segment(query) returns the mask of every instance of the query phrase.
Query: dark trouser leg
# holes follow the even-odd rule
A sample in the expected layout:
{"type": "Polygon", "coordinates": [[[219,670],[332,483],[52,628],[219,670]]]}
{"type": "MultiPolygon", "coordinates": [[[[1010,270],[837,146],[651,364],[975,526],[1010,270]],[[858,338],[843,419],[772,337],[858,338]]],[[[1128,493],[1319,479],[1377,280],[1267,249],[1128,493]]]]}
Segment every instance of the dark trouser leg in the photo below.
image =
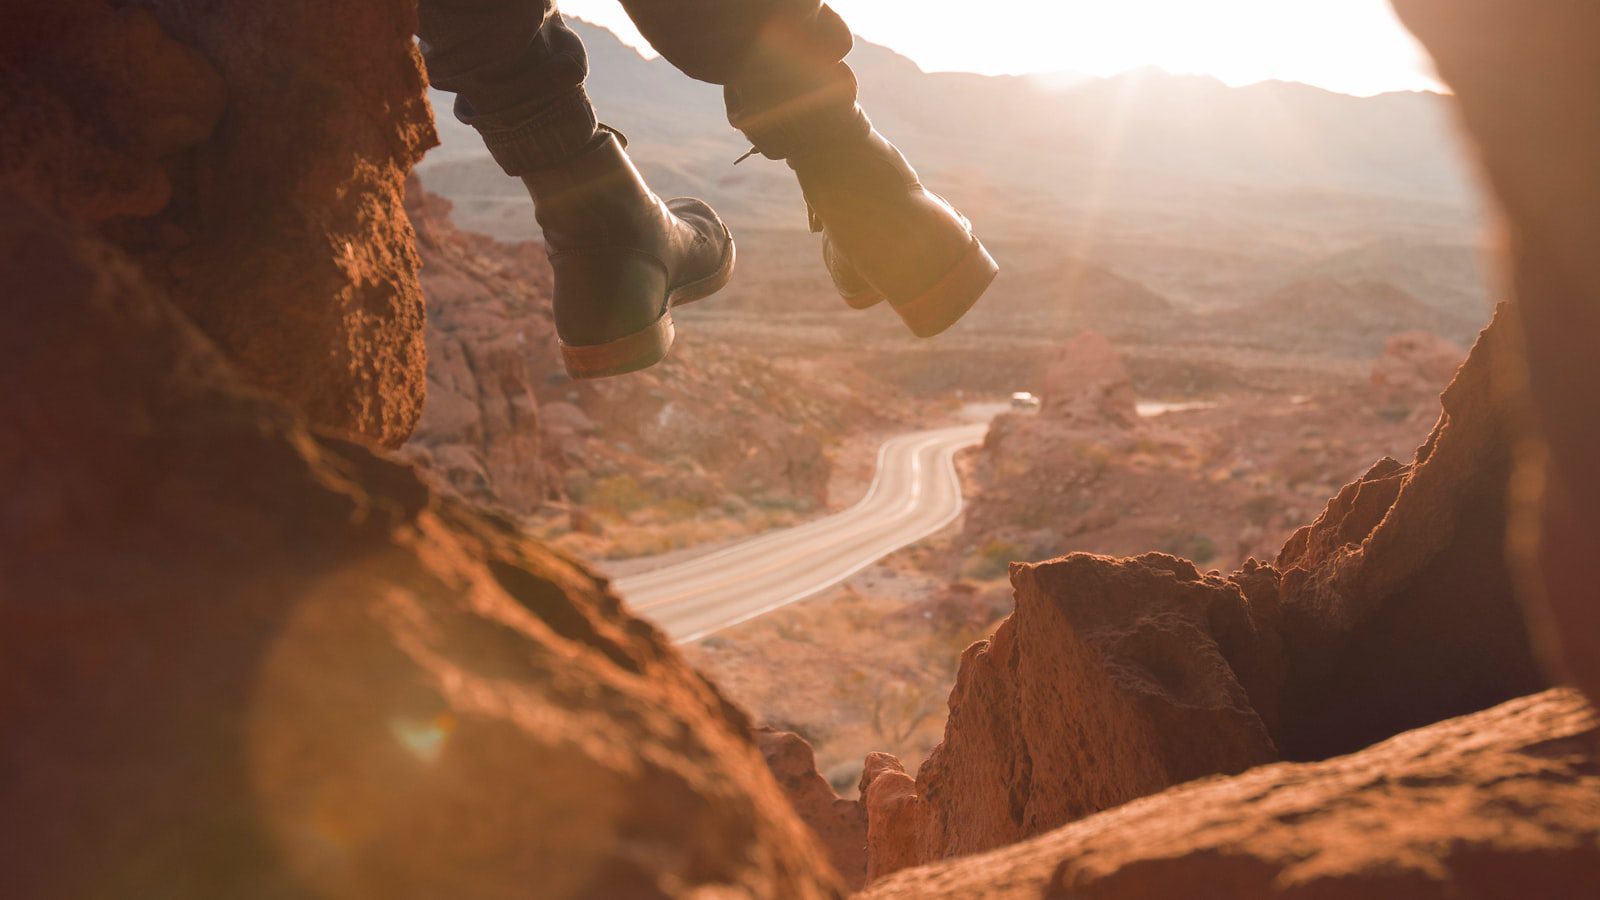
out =
{"type": "Polygon", "coordinates": [[[730,119],[766,157],[785,160],[796,175],[808,205],[812,227],[824,233],[824,259],[843,298],[858,309],[886,298],[914,333],[925,337],[940,333],[960,319],[988,287],[999,270],[962,215],[941,198],[926,190],[912,167],[884,137],[876,132],[856,104],[856,78],[843,60],[853,42],[848,28],[834,11],[817,0],[621,0],[642,33],[663,56],[692,77],[724,85],[730,119]]]}
{"type": "Polygon", "coordinates": [[[784,158],[802,149],[810,136],[856,125],[856,80],[843,59],[852,47],[852,33],[836,13],[818,0],[621,0],[645,39],[667,60],[693,78],[724,86],[730,120],[768,157],[784,158]]]}
{"type": "Polygon", "coordinates": [[[588,72],[584,45],[556,12],[553,0],[420,0],[418,29],[431,83],[440,89],[456,94],[456,116],[479,131],[491,153],[508,174],[518,176],[562,163],[593,142],[596,134],[596,116],[582,85],[588,72]]]}

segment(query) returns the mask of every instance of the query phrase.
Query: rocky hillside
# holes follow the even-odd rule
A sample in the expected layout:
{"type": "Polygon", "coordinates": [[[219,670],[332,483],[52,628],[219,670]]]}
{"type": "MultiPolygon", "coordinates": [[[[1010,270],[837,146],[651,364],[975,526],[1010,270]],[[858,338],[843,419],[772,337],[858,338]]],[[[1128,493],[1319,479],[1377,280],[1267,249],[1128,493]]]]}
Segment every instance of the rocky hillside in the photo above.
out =
{"type": "Polygon", "coordinates": [[[1439,391],[1467,354],[1447,341],[1425,332],[1398,336],[1367,367],[1307,380],[1302,393],[1240,359],[1213,359],[1206,371],[1185,373],[1181,356],[1158,359],[1149,347],[1113,342],[1096,332],[1086,332],[1060,345],[1044,369],[1042,412],[1004,414],[995,421],[972,466],[971,499],[960,541],[967,557],[955,572],[980,580],[1003,575],[1006,562],[1052,555],[1068,548],[1118,555],[1160,550],[1209,566],[1232,568],[1251,556],[1272,559],[1287,537],[1348,480],[1369,468],[1375,453],[1406,457],[1437,420],[1439,391]],[[1209,399],[1141,407],[1139,396],[1170,396],[1193,383],[1209,399]]]}

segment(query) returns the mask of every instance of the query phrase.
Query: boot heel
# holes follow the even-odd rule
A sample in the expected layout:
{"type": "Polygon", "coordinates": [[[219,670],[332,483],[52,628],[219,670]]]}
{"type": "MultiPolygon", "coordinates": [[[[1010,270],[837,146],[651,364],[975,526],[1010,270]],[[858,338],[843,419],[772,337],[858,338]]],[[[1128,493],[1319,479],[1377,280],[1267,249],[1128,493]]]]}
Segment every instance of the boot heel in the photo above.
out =
{"type": "Polygon", "coordinates": [[[849,307],[858,310],[866,310],[884,301],[885,297],[882,293],[872,288],[868,288],[858,293],[846,293],[840,290],[840,296],[849,307]]]}
{"type": "Polygon", "coordinates": [[[563,361],[570,376],[576,379],[595,379],[625,374],[641,370],[657,364],[667,356],[675,337],[675,328],[669,311],[651,325],[621,338],[597,345],[575,345],[560,343],[563,361]]]}
{"type": "Polygon", "coordinates": [[[933,287],[913,299],[903,302],[891,302],[891,306],[915,335],[926,338],[942,333],[958,321],[971,309],[997,276],[1000,267],[975,236],[970,246],[959,262],[933,287]]]}

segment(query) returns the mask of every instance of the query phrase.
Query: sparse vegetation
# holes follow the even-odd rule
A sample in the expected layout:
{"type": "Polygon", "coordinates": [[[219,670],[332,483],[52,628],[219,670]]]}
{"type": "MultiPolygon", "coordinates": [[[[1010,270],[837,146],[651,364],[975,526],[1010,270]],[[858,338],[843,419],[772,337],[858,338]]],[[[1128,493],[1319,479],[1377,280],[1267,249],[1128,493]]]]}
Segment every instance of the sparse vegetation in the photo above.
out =
{"type": "Polygon", "coordinates": [[[973,558],[969,560],[963,571],[964,576],[980,581],[998,578],[1007,573],[1011,562],[1022,560],[1026,554],[1016,545],[1008,541],[992,539],[981,547],[973,558]]]}
{"type": "Polygon", "coordinates": [[[1218,550],[1212,539],[1203,534],[1195,533],[1172,538],[1162,544],[1161,548],[1162,552],[1190,560],[1198,566],[1205,566],[1215,561],[1218,557],[1218,550]]]}

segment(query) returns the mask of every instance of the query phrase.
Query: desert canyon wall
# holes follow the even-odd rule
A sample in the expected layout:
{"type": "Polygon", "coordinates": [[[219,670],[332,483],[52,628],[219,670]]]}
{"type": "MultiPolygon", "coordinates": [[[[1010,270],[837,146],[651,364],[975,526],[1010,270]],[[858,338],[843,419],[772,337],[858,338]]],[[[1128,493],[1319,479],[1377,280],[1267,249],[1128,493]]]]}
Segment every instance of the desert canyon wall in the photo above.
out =
{"type": "Polygon", "coordinates": [[[378,453],[410,433],[423,403],[423,320],[414,235],[401,207],[404,172],[428,144],[430,127],[407,2],[115,4],[81,0],[7,11],[0,106],[0,251],[4,505],[0,518],[1,804],[0,894],[10,897],[520,896],[666,896],[718,890],[749,896],[837,896],[838,877],[779,792],[743,717],[587,570],[520,535],[509,523],[438,495],[415,471],[378,453]]]}

